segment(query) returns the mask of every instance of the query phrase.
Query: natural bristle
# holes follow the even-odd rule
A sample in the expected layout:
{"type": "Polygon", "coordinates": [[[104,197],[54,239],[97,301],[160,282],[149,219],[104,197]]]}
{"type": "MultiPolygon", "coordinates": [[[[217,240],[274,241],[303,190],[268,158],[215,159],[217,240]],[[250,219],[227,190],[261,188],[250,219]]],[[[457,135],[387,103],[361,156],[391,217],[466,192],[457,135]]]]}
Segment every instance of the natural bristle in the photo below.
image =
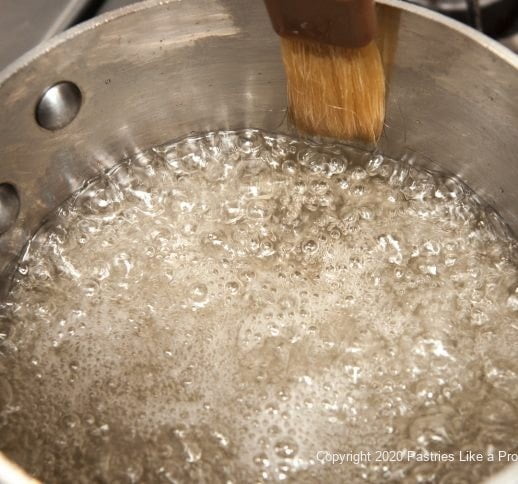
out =
{"type": "Polygon", "coordinates": [[[286,71],[289,103],[291,119],[299,130],[307,133],[342,139],[358,139],[372,143],[378,139],[382,131],[385,112],[385,81],[382,61],[378,48],[374,42],[362,48],[352,49],[327,45],[310,41],[287,38],[282,38],[283,57],[286,71]]]}

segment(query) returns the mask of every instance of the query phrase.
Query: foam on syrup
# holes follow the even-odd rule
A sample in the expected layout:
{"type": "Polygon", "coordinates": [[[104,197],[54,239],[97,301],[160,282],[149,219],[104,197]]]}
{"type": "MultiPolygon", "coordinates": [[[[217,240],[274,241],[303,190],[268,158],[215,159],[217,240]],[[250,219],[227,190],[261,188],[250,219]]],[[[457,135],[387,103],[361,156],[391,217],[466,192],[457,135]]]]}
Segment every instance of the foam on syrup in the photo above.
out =
{"type": "Polygon", "coordinates": [[[94,180],[57,211],[35,237],[19,265],[10,296],[0,308],[0,450],[45,482],[259,482],[271,480],[341,482],[475,482],[497,470],[503,463],[372,462],[338,465],[321,464],[317,451],[344,452],[387,450],[442,452],[512,450],[518,446],[518,291],[516,245],[494,213],[481,207],[474,195],[456,180],[337,144],[323,144],[252,130],[194,136],[147,151],[94,180]]]}

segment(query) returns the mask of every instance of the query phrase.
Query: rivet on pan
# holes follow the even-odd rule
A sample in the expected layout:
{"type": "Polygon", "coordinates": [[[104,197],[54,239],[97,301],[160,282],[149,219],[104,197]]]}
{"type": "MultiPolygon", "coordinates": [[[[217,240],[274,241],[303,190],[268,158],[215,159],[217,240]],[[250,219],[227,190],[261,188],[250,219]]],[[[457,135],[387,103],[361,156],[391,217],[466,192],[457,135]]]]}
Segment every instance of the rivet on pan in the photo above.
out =
{"type": "Polygon", "coordinates": [[[42,127],[48,130],[55,130],[62,129],[73,121],[79,112],[82,102],[82,97],[80,89],[74,83],[67,81],[61,81],[48,88],[42,95],[37,103],[35,115],[37,123],[42,127]]]}
{"type": "Polygon", "coordinates": [[[2,183],[0,186],[0,235],[4,234],[14,223],[18,216],[20,208],[20,200],[16,189],[12,184],[6,183],[2,183]]]}

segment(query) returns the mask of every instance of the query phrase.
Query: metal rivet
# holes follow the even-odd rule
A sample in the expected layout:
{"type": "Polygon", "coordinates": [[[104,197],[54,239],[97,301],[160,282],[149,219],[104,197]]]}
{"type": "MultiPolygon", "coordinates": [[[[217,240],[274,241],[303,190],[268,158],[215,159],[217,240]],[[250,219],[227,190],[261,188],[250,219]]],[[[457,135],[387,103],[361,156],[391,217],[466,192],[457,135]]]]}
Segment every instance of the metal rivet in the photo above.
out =
{"type": "Polygon", "coordinates": [[[16,189],[12,184],[6,183],[2,183],[0,186],[0,235],[4,234],[14,223],[18,216],[20,208],[20,200],[16,189]]]}
{"type": "Polygon", "coordinates": [[[75,83],[67,81],[62,81],[51,86],[43,93],[38,102],[36,108],[36,121],[42,127],[48,130],[55,130],[62,129],[73,121],[81,108],[82,98],[81,92],[75,83]]]}

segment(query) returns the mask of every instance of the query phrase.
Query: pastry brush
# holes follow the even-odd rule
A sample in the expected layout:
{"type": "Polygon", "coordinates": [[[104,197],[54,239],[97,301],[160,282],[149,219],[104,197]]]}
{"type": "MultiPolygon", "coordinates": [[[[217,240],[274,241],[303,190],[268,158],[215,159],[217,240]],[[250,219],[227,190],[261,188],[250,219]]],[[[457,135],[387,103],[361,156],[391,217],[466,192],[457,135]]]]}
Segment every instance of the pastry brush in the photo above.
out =
{"type": "Polygon", "coordinates": [[[374,40],[376,33],[376,20],[374,0],[264,0],[274,28],[281,37],[283,59],[286,72],[290,118],[299,130],[306,133],[342,139],[357,139],[374,143],[381,135],[385,112],[385,80],[381,56],[374,40]]]}

